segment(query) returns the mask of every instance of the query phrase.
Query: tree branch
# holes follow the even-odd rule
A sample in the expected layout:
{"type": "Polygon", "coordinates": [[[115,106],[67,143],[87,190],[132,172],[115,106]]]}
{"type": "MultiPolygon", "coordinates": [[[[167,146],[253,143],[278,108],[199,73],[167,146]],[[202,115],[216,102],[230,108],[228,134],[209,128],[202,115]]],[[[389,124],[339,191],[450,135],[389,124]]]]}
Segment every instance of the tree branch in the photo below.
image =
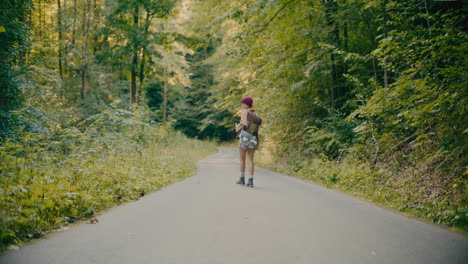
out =
{"type": "Polygon", "coordinates": [[[288,5],[297,0],[291,0],[287,2],[281,7],[281,8],[277,10],[275,14],[269,19],[267,23],[266,23],[258,30],[250,34],[255,34],[263,32],[269,25],[278,15],[281,11],[285,9],[288,5]]]}
{"type": "Polygon", "coordinates": [[[414,133],[414,134],[404,139],[392,147],[391,148],[392,150],[397,149],[402,146],[402,145],[407,143],[417,138],[419,135],[427,133],[432,127],[430,126],[418,133],[414,133]]]}

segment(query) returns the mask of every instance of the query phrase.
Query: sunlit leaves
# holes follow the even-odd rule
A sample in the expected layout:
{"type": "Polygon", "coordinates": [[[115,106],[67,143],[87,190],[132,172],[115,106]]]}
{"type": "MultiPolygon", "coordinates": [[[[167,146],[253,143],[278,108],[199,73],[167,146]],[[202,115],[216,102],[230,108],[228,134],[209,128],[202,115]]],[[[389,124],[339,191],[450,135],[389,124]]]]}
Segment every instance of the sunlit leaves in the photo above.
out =
{"type": "Polygon", "coordinates": [[[63,225],[91,217],[102,210],[119,203],[135,200],[148,193],[193,174],[196,170],[195,161],[202,156],[215,150],[213,145],[188,139],[181,134],[173,131],[170,127],[151,125],[148,121],[149,111],[143,108],[136,110],[132,113],[124,110],[110,108],[102,113],[91,117],[78,124],[76,128],[57,129],[48,135],[25,133],[23,137],[12,138],[0,144],[0,235],[0,249],[4,249],[9,244],[41,236],[45,232],[58,228],[63,225]]]}
{"type": "Polygon", "coordinates": [[[467,182],[454,189],[451,183],[460,181],[466,159],[460,154],[466,152],[466,77],[467,36],[462,27],[464,18],[460,13],[460,1],[367,1],[291,1],[247,0],[242,1],[201,1],[196,6],[211,11],[211,17],[200,19],[210,26],[202,29],[223,38],[222,44],[212,58],[218,72],[214,89],[224,95],[223,107],[231,111],[237,108],[239,99],[244,95],[254,96],[258,110],[265,118],[266,122],[262,130],[268,141],[268,147],[276,156],[278,162],[287,162],[295,173],[321,166],[321,170],[330,174],[313,177],[347,188],[355,188],[376,200],[382,199],[401,208],[446,223],[465,225],[466,197],[462,191],[467,182]],[[340,173],[324,167],[323,160],[330,166],[343,166],[340,173]],[[451,199],[455,201],[450,206],[446,201],[451,199]],[[413,183],[418,178],[418,187],[413,183]]]}

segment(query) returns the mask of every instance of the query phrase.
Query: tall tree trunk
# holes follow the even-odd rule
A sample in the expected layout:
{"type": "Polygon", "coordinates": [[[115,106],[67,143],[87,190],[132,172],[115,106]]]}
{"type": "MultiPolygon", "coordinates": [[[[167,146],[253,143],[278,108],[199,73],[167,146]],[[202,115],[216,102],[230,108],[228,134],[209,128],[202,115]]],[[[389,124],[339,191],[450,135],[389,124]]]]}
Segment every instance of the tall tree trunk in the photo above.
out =
{"type": "MultiPolygon", "coordinates": [[[[21,49],[19,50],[18,59],[18,64],[21,66],[25,65],[26,55],[26,51],[25,49],[21,49]]],[[[26,20],[26,16],[27,14],[23,12],[19,12],[21,15],[18,16],[18,21],[24,24],[27,24],[26,20]]]]}
{"type": "Polygon", "coordinates": [[[38,7],[39,11],[38,9],[39,15],[39,39],[42,40],[42,0],[39,0],[38,7]]]}
{"type": "MultiPolygon", "coordinates": [[[[383,32],[384,38],[387,38],[387,29],[386,25],[387,19],[386,8],[387,0],[383,0],[382,12],[383,18],[383,32]]],[[[387,67],[386,56],[384,56],[383,62],[384,80],[384,88],[387,88],[388,86],[388,72],[387,67]]]]}
{"type": "MultiPolygon", "coordinates": [[[[100,49],[103,50],[109,48],[109,32],[108,30],[104,30],[104,33],[102,41],[100,45],[100,49]]],[[[103,18],[104,16],[103,23],[103,27],[106,28],[110,28],[111,26],[110,24],[109,26],[109,21],[110,20],[106,19],[106,15],[104,13],[103,18]]],[[[111,8],[108,3],[108,1],[104,1],[104,3],[103,10],[107,10],[110,8],[111,8]]]]}
{"type": "Polygon", "coordinates": [[[138,52],[136,51],[134,51],[133,59],[132,60],[131,79],[131,101],[132,105],[136,103],[138,98],[137,97],[137,72],[136,68],[138,67],[138,52]]]}
{"type": "MultiPolygon", "coordinates": [[[[29,19],[28,18],[29,22],[28,25],[31,29],[33,26],[33,21],[32,23],[33,17],[32,19],[33,13],[33,9],[31,9],[33,8],[29,9],[28,17],[29,19]]],[[[25,56],[25,62],[27,65],[28,57],[29,59],[31,53],[31,49],[28,49],[25,56]]]]}
{"type": "Polygon", "coordinates": [[[63,30],[62,21],[62,15],[61,0],[57,0],[58,9],[57,12],[57,20],[58,40],[58,52],[59,72],[61,79],[63,79],[63,75],[62,56],[62,41],[63,37],[62,34],[63,30]]]}
{"type": "Polygon", "coordinates": [[[85,100],[87,95],[88,90],[88,86],[89,56],[90,33],[91,15],[91,0],[87,0],[87,12],[84,12],[83,21],[83,31],[85,35],[85,44],[82,61],[83,64],[82,69],[82,99],[85,100]]]}
{"type": "Polygon", "coordinates": [[[377,74],[376,59],[373,55],[372,59],[372,63],[374,76],[374,80],[377,81],[377,77],[378,79],[377,74]]]}
{"type": "MultiPolygon", "coordinates": [[[[63,54],[62,53],[63,61],[63,75],[65,76],[67,73],[67,67],[68,63],[67,60],[68,49],[68,45],[64,45],[66,46],[62,46],[62,50],[63,54]]],[[[67,10],[67,0],[63,0],[63,8],[64,12],[63,11],[62,13],[62,25],[63,31],[67,32],[66,31],[68,28],[67,20],[65,19],[63,19],[64,17],[64,13],[67,10]]],[[[65,34],[65,38],[67,38],[66,32],[65,34]]],[[[62,41],[63,39],[63,34],[62,36],[62,41]]]]}
{"type": "MultiPolygon", "coordinates": [[[[98,11],[97,0],[93,0],[93,26],[96,27],[95,23],[98,23],[99,19],[99,15],[98,11]]],[[[99,38],[98,34],[93,34],[92,36],[93,50],[93,54],[96,54],[98,46],[98,45],[95,44],[98,43],[99,38]]]]}
{"type": "Polygon", "coordinates": [[[349,50],[349,46],[348,29],[348,22],[345,22],[343,28],[343,47],[345,52],[348,52],[349,50]]]}
{"type": "MultiPolygon", "coordinates": [[[[145,76],[145,66],[147,54],[146,53],[146,49],[144,48],[142,48],[140,65],[139,74],[139,79],[140,83],[139,87],[140,87],[138,94],[138,97],[141,98],[142,96],[141,92],[141,88],[143,84],[145,76]]],[[[146,13],[145,24],[144,34],[143,38],[146,39],[148,34],[150,23],[151,25],[151,17],[150,12],[148,12],[146,13]]]]}
{"type": "Polygon", "coordinates": [[[168,79],[168,75],[166,67],[164,70],[164,78],[163,95],[163,114],[162,121],[165,123],[167,120],[167,101],[168,79]]]}
{"type": "Polygon", "coordinates": [[[73,0],[73,21],[72,32],[72,36],[71,45],[73,49],[75,47],[76,31],[77,12],[77,0],[73,0]]]}
{"type": "MultiPolygon", "coordinates": [[[[339,82],[340,82],[338,86],[340,89],[340,95],[348,100],[347,95],[348,97],[348,92],[349,90],[344,79],[343,74],[346,74],[348,71],[348,64],[345,59],[341,59],[341,67],[340,71],[339,82]]],[[[348,26],[348,22],[343,23],[343,37],[342,35],[343,41],[342,40],[343,49],[347,55],[348,51],[349,53],[348,26]]],[[[343,105],[342,100],[339,100],[342,102],[339,104],[343,105]]]]}
{"type": "MultiPolygon", "coordinates": [[[[338,4],[336,0],[323,0],[323,5],[325,9],[325,17],[329,28],[329,32],[328,36],[330,44],[334,46],[339,46],[339,28],[333,16],[335,15],[338,9],[338,4]]],[[[339,86],[338,88],[340,75],[338,61],[333,51],[330,55],[331,65],[331,73],[332,87],[330,88],[331,94],[331,103],[333,107],[336,107],[336,99],[340,96],[339,91],[339,86]]]]}
{"type": "Polygon", "coordinates": [[[141,54],[142,54],[141,57],[139,71],[139,87],[137,95],[139,100],[142,98],[142,91],[141,87],[143,86],[143,82],[145,77],[144,70],[146,59],[146,53],[144,48],[143,47],[141,54]]]}
{"type": "MultiPolygon", "coordinates": [[[[133,54],[133,56],[131,68],[131,88],[130,86],[131,92],[131,104],[138,103],[138,98],[137,96],[138,92],[137,81],[136,81],[138,73],[137,74],[138,68],[138,53],[139,47],[138,43],[138,39],[134,41],[133,54]]],[[[135,30],[138,30],[139,10],[138,4],[135,8],[134,12],[133,17],[134,26],[135,30]]]]}

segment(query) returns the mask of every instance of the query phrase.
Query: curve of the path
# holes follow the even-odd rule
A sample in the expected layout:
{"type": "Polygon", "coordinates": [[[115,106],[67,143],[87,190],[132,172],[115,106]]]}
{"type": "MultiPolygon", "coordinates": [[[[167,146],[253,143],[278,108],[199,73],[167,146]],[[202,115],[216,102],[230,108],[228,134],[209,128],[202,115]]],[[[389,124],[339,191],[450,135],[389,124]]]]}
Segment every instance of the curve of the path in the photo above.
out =
{"type": "Polygon", "coordinates": [[[235,184],[239,173],[238,155],[236,149],[221,148],[218,153],[199,162],[197,175],[146,196],[139,201],[122,205],[99,216],[99,224],[82,224],[25,245],[18,250],[8,252],[0,257],[0,263],[68,264],[83,263],[106,263],[209,264],[275,264],[315,263],[319,264],[414,263],[429,264],[468,263],[468,236],[431,224],[412,219],[329,189],[288,176],[258,168],[255,175],[255,188],[242,187],[235,184]]]}

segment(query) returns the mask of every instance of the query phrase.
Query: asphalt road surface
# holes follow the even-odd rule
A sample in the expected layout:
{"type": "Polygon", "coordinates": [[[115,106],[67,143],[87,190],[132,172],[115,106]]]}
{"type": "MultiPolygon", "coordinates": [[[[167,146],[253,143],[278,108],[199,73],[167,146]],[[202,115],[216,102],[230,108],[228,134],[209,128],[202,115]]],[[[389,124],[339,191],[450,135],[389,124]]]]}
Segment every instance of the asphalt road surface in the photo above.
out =
{"type": "Polygon", "coordinates": [[[0,263],[62,264],[89,263],[109,263],[202,264],[293,264],[297,263],[318,264],[339,263],[374,264],[439,263],[443,264],[458,263],[468,264],[468,236],[445,228],[406,217],[332,190],[288,176],[262,169],[256,169],[255,188],[242,187],[234,184],[238,177],[238,153],[236,149],[220,149],[219,153],[200,161],[198,172],[195,176],[148,195],[139,201],[125,204],[98,216],[99,224],[84,223],[27,244],[18,250],[10,251],[0,257],[0,263]]]}

